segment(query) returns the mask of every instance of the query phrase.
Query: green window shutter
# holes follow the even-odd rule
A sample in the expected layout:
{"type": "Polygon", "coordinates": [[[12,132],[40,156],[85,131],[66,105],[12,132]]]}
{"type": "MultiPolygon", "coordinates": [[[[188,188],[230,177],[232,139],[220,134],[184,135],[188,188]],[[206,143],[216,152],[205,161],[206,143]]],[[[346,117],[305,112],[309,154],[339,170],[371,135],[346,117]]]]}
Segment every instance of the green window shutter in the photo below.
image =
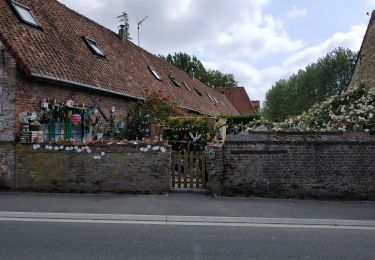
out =
{"type": "Polygon", "coordinates": [[[72,138],[72,122],[68,119],[66,119],[65,122],[65,140],[68,140],[72,138]]]}

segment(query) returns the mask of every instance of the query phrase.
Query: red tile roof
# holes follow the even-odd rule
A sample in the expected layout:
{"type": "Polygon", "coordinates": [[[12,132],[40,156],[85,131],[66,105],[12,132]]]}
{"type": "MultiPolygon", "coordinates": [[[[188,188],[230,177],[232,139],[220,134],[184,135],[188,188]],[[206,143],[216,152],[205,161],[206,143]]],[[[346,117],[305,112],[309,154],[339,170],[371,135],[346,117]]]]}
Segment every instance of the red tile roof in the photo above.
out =
{"type": "Polygon", "coordinates": [[[236,109],[226,96],[219,93],[197,80],[193,80],[189,75],[130,42],[122,43],[117,34],[54,0],[22,0],[16,1],[29,7],[40,24],[42,30],[20,22],[6,0],[0,0],[0,39],[17,60],[18,67],[28,76],[39,78],[46,78],[123,95],[138,98],[143,98],[143,88],[156,91],[161,90],[170,96],[176,99],[180,106],[211,115],[228,114],[239,114],[236,109]],[[107,57],[103,58],[93,54],[82,38],[84,36],[95,40],[107,57]],[[149,70],[148,66],[155,67],[163,81],[156,80],[149,70]],[[169,75],[173,76],[179,83],[183,81],[188,85],[192,92],[182,85],[178,87],[170,80],[169,75]],[[219,102],[211,101],[206,93],[216,98],[219,102]],[[194,86],[204,95],[200,96],[194,90],[194,86]]]}
{"type": "Polygon", "coordinates": [[[235,87],[231,88],[216,88],[217,91],[226,95],[228,98],[240,113],[242,115],[246,115],[255,113],[258,110],[254,108],[253,104],[248,95],[244,87],[235,87]]]}

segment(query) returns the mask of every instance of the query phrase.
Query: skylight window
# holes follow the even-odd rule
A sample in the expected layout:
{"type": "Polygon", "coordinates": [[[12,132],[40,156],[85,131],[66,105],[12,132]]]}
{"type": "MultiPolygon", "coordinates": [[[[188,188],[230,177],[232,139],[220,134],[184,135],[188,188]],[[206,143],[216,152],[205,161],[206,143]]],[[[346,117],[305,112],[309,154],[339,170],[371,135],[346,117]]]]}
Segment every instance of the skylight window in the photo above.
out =
{"type": "Polygon", "coordinates": [[[194,87],[194,89],[197,93],[199,96],[203,96],[203,95],[199,90],[198,88],[194,87]]]}
{"type": "Polygon", "coordinates": [[[185,82],[182,82],[182,83],[186,89],[190,92],[192,92],[192,91],[189,87],[185,82]]]}
{"type": "Polygon", "coordinates": [[[225,105],[221,99],[220,102],[224,107],[225,105]]]}
{"type": "Polygon", "coordinates": [[[152,67],[148,66],[148,67],[150,71],[153,75],[154,77],[160,81],[162,81],[162,79],[156,70],[157,69],[155,69],[152,67]]]}
{"type": "Polygon", "coordinates": [[[169,75],[169,77],[174,84],[178,87],[181,87],[180,83],[178,83],[178,82],[173,76],[169,75]]]}
{"type": "Polygon", "coordinates": [[[211,101],[215,101],[214,100],[208,93],[206,93],[208,97],[209,97],[211,101]]]}
{"type": "Polygon", "coordinates": [[[9,2],[16,13],[16,14],[21,21],[32,26],[40,28],[40,25],[39,23],[32,13],[30,9],[26,6],[16,2],[12,0],[9,1],[9,2]]]}
{"type": "Polygon", "coordinates": [[[218,104],[219,103],[215,96],[213,96],[214,101],[218,104]]]}
{"type": "Polygon", "coordinates": [[[96,41],[93,40],[87,37],[83,37],[83,38],[85,42],[93,53],[99,56],[104,57],[106,56],[102,49],[99,46],[96,41]]]}

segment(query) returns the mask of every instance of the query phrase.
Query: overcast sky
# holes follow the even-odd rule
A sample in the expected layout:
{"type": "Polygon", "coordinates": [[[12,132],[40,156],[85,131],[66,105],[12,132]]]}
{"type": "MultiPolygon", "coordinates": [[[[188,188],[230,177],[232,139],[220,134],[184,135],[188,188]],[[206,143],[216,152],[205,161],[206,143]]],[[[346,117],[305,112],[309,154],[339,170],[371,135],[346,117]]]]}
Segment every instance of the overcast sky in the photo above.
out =
{"type": "Polygon", "coordinates": [[[264,100],[266,91],[280,78],[285,78],[337,47],[341,46],[357,51],[359,50],[369,19],[366,13],[375,9],[375,0],[215,0],[62,0],[58,0],[62,3],[116,32],[119,24],[116,18],[122,11],[126,11],[130,17],[131,34],[136,44],[137,34],[137,22],[146,16],[150,16],[141,26],[140,38],[142,47],[153,54],[164,54],[182,51],[198,57],[206,67],[218,69],[227,73],[233,73],[241,86],[245,86],[251,99],[257,99],[264,100]]]}

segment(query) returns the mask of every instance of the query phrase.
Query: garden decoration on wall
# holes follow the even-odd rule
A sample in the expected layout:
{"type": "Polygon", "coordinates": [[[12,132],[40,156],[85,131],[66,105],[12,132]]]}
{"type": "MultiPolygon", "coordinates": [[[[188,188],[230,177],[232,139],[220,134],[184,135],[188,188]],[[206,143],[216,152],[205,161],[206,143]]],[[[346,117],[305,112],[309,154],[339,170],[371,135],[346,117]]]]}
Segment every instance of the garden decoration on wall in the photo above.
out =
{"type": "Polygon", "coordinates": [[[162,119],[166,127],[164,130],[163,138],[167,140],[172,146],[173,150],[177,151],[186,150],[192,151],[203,150],[207,143],[213,140],[215,136],[214,127],[214,122],[216,121],[211,118],[205,117],[170,117],[162,119]]]}
{"type": "Polygon", "coordinates": [[[24,112],[20,114],[21,131],[19,134],[19,141],[22,143],[38,143],[42,142],[55,143],[74,142],[72,143],[91,142],[95,142],[98,138],[101,143],[104,134],[107,133],[107,138],[120,140],[120,128],[124,129],[125,122],[118,126],[117,117],[115,114],[116,109],[113,106],[110,110],[110,122],[102,123],[98,128],[97,126],[103,116],[99,114],[100,110],[95,103],[93,107],[86,107],[84,103],[76,103],[72,97],[61,102],[57,100],[52,100],[46,97],[40,101],[40,112],[24,112]]]}

